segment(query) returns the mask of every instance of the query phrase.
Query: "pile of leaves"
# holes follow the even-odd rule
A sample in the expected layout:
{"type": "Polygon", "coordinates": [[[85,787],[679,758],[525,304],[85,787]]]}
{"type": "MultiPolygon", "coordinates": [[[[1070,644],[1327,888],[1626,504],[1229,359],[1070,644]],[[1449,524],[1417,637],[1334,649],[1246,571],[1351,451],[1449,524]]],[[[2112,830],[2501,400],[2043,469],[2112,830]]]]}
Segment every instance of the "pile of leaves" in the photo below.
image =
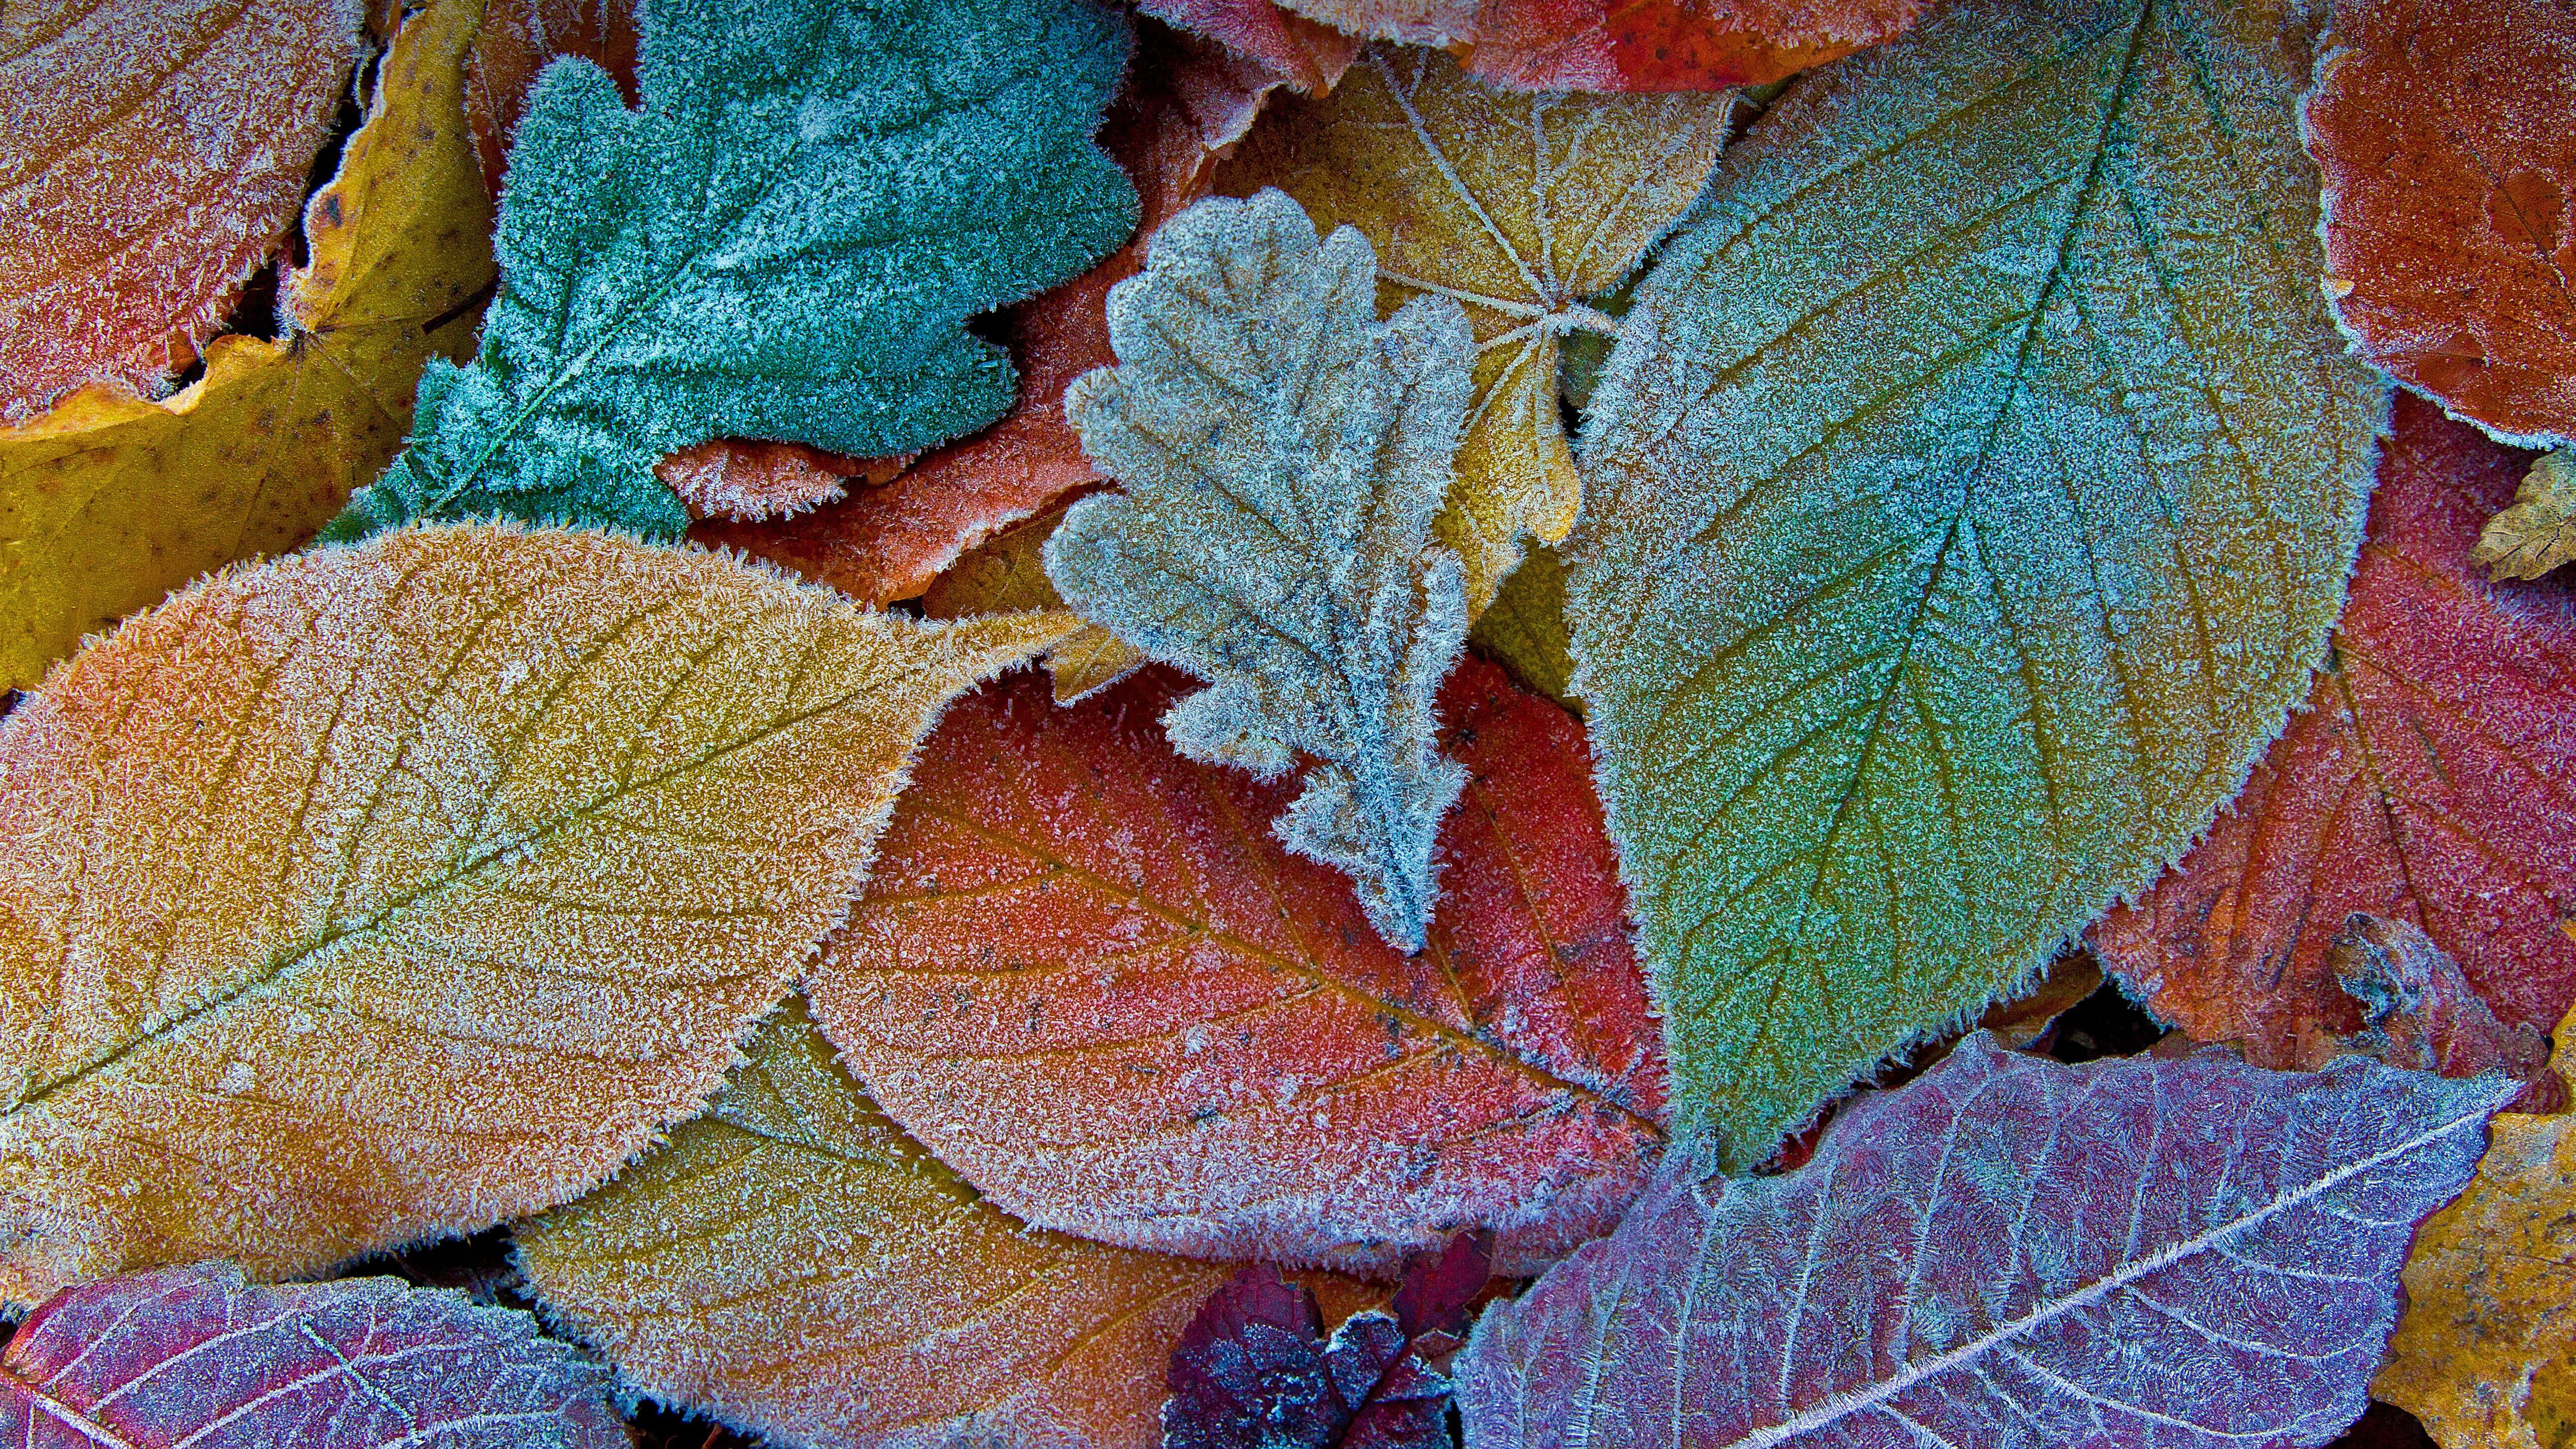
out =
{"type": "Polygon", "coordinates": [[[0,1443],[76,1446],[1028,1445],[1190,1449],[2401,1444],[2563,1446],[2576,1434],[2576,588],[2576,11],[2549,0],[461,0],[14,0],[0,17],[0,1269],[0,1443]]]}

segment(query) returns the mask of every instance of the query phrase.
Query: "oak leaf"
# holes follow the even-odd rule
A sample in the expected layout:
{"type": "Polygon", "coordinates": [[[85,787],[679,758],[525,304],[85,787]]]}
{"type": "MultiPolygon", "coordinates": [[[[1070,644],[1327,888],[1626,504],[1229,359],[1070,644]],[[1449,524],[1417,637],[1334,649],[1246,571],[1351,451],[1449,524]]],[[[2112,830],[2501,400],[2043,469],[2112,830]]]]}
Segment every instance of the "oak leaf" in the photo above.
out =
{"type": "MultiPolygon", "coordinates": [[[[1070,508],[1069,502],[1052,508],[966,551],[922,596],[924,616],[941,619],[1066,607],[1044,572],[1043,548],[1070,508]]],[[[1098,625],[1088,624],[1051,647],[1046,657],[1058,704],[1071,704],[1130,675],[1148,662],[1144,655],[1114,633],[1098,625]]]]}
{"type": "Polygon", "coordinates": [[[527,1313],[475,1305],[459,1293],[415,1288],[389,1276],[271,1287],[251,1286],[231,1263],[162,1269],[67,1290],[31,1313],[0,1355],[0,1438],[28,1449],[261,1449],[285,1444],[331,1449],[392,1449],[421,1444],[549,1449],[624,1449],[630,1439],[608,1400],[608,1372],[540,1335],[527,1313]]]}
{"type": "Polygon", "coordinates": [[[1565,546],[1576,677],[1603,760],[1603,792],[1665,1014],[1677,1123],[1746,1168],[1830,1095],[1905,1043],[1975,1010],[2046,963],[2072,931],[2182,853],[2308,688],[2357,542],[2385,398],[2379,381],[2344,355],[2315,287],[2314,186],[2293,121],[2310,66],[2298,31],[2272,10],[2144,0],[2036,5],[1964,0],[1904,38],[1793,86],[1722,163],[1700,218],[1668,245],[1637,296],[1585,424],[1586,517],[1565,546]]]}
{"type": "Polygon", "coordinates": [[[490,204],[478,178],[463,119],[461,69],[481,11],[480,0],[437,0],[404,24],[381,63],[367,123],[349,140],[338,175],[305,210],[310,264],[289,274],[281,291],[282,338],[219,337],[206,349],[206,375],[166,400],[146,400],[124,383],[87,386],[21,427],[0,429],[0,686],[31,686],[82,637],[235,559],[300,545],[394,454],[412,420],[412,388],[427,358],[469,351],[480,293],[493,281],[490,204]]]}
{"type": "Polygon", "coordinates": [[[712,1092],[740,1034],[774,1004],[817,941],[840,921],[916,740],[949,694],[1042,647],[1072,622],[1050,614],[933,627],[881,615],[706,551],[674,552],[607,535],[478,527],[409,531],[218,575],[92,644],[0,724],[0,1302],[25,1303],[78,1278],[223,1254],[277,1277],[443,1231],[473,1230],[583,1193],[712,1092]]]}
{"type": "Polygon", "coordinates": [[[2471,561],[2487,568],[2495,579],[2536,579],[2576,557],[2576,448],[2563,448],[2539,457],[2525,474],[2515,500],[2490,517],[2471,553],[2471,561]]]}
{"type": "Polygon", "coordinates": [[[359,12],[353,0],[210,6],[155,0],[26,0],[12,4],[0,50],[0,210],[7,217],[8,245],[0,250],[0,425],[20,424],[84,383],[114,380],[133,390],[160,390],[189,363],[290,229],[359,51],[359,12]]]}
{"type": "Polygon", "coordinates": [[[2564,581],[2491,583],[2469,561],[2482,521],[2513,493],[2520,458],[2411,396],[2400,396],[2362,550],[2325,670],[2232,806],[2172,872],[2091,928],[2093,946],[2151,1009],[2200,1040],[2237,1042],[2261,1066],[2317,1066],[2362,1025],[2359,1004],[2340,986],[2331,944],[2355,912],[2420,926],[2504,1023],[2547,1029],[2576,1002],[2576,944],[2562,927],[2576,916],[2576,595],[2564,581]]]}
{"type": "Polygon", "coordinates": [[[1003,413],[1015,390],[1008,357],[963,329],[970,316],[1030,295],[1079,272],[1129,234],[1136,216],[1133,188],[1089,139],[1127,56],[1125,20],[1079,0],[917,0],[877,9],[795,0],[745,15],[719,0],[653,0],[642,24],[640,111],[595,62],[561,57],[541,73],[513,139],[495,249],[504,275],[472,367],[435,362],[423,376],[411,445],[324,533],[343,542],[411,519],[501,515],[678,536],[689,519],[652,466],[675,449],[728,435],[799,442],[854,456],[896,455],[971,431],[1003,413]]]}
{"type": "Polygon", "coordinates": [[[1437,540],[1461,556],[1470,616],[1482,614],[1521,555],[1523,533],[1553,545],[1572,528],[1582,493],[1558,404],[1559,338],[1572,330],[1613,330],[1617,324],[1584,301],[1616,285],[1697,197],[1728,137],[1733,94],[1662,96],[1538,96],[1501,90],[1472,78],[1440,51],[1371,49],[1327,100],[1284,100],[1259,122],[1223,172],[1219,187],[1239,196],[1270,184],[1295,196],[1322,231],[1349,224],[1370,239],[1389,303],[1429,292],[1461,302],[1476,337],[1475,389],[1448,502],[1434,528],[1437,540]]]}
{"type": "Polygon", "coordinates": [[[2514,1087],[2489,1077],[2460,1083],[2348,1057],[2318,1074],[2272,1074],[2213,1051],[2180,1060],[2108,1059],[2076,1067],[2006,1052],[1980,1034],[1908,1086],[1851,1103],[1804,1167],[1767,1179],[1705,1177],[1677,1153],[1613,1236],[1580,1249],[1522,1297],[1487,1311],[1454,1370],[1469,1443],[1492,1449],[1643,1443],[1735,1449],[1785,1445],[1938,1445],[1978,1449],[2034,1444],[2320,1444],[2359,1414],[2395,1314],[2396,1280],[2416,1221],[2457,1194],[2479,1158],[2487,1117],[2514,1087]]]}
{"type": "Polygon", "coordinates": [[[1495,1228],[1501,1269],[1523,1273],[1609,1226],[1646,1175],[1660,1143],[1662,1067],[1577,724],[1471,660],[1443,693],[1447,735],[1471,778],[1442,835],[1448,892],[1421,954],[1400,956],[1372,932],[1344,880],[1282,849],[1262,826],[1292,788],[1174,757],[1154,720],[1183,685],[1159,668],[1066,710],[1030,679],[961,700],[925,747],[860,904],[808,976],[816,1017],[884,1108],[1003,1208],[1040,1226],[1138,1247],[1383,1273],[1455,1229],[1495,1228]]]}
{"type": "Polygon", "coordinates": [[[1100,479],[1061,407],[1063,391],[1080,373],[1115,362],[1104,305],[1112,286],[1141,270],[1149,236],[1208,190],[1216,159],[1241,138],[1280,77],[1262,66],[1224,53],[1219,47],[1150,22],[1139,25],[1136,54],[1099,134],[1099,144],[1126,170],[1142,199],[1142,220],[1132,240],[1080,277],[998,315],[994,334],[1008,342],[1021,369],[1018,397],[1010,413],[988,429],[928,454],[886,483],[804,517],[765,525],[700,524],[692,538],[739,548],[873,605],[917,597],[969,547],[1100,479]]]}
{"type": "Polygon", "coordinates": [[[1209,682],[1165,717],[1169,739],[1187,757],[1275,777],[1309,756],[1305,789],[1273,827],[1294,851],[1349,873],[1373,927],[1407,952],[1419,949],[1437,897],[1433,842],[1463,775],[1436,747],[1433,696],[1463,648],[1466,628],[1459,558],[1431,541],[1468,402],[1472,340],[1457,304],[1441,296],[1414,298],[1385,323],[1375,321],[1373,254],[1361,234],[1344,227],[1323,241],[1292,198],[1267,190],[1249,201],[1203,201],[1156,233],[1146,272],[1114,290],[1108,311],[1120,365],[1077,378],[1064,403],[1088,453],[1126,489],[1077,502],[1045,545],[1047,575],[1076,611],[1154,657],[1209,682]]]}
{"type": "Polygon", "coordinates": [[[1226,1277],[1228,1266],[1115,1248],[1027,1228],[980,1197],[877,1109],[841,1067],[798,1003],[762,1025],[708,1116],[677,1128],[667,1144],[594,1194],[515,1230],[519,1267],[555,1322],[606,1352],[634,1387],[742,1431],[831,1448],[999,1442],[1139,1449],[1150,1443],[1163,1394],[1162,1364],[1197,1303],[1226,1277]]]}
{"type": "Polygon", "coordinates": [[[2330,41],[2304,114],[2312,150],[2323,170],[2328,296],[2363,357],[2503,441],[2542,448],[2576,445],[2576,127],[2568,123],[2568,97],[2576,88],[2576,11],[2519,0],[2335,0],[2330,41]]]}

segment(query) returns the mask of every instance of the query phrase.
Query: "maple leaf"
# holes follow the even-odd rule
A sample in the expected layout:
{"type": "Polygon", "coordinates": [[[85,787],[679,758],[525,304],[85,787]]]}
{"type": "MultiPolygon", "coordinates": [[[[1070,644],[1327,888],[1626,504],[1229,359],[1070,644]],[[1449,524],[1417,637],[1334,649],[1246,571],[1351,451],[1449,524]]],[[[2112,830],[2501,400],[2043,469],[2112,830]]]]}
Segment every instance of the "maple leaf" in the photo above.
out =
{"type": "Polygon", "coordinates": [[[2349,1057],[2316,1074],[2272,1074],[2213,1051],[2176,1061],[2109,1059],[2076,1067],[2006,1052],[1981,1033],[1907,1087],[1849,1105],[1809,1163],[1777,1178],[1704,1178],[1678,1153],[1613,1236],[1582,1248],[1520,1298],[1487,1311],[1454,1370],[1469,1442],[1492,1449],[1645,1441],[1703,1447],[1939,1443],[1967,1449],[2024,1444],[2318,1444],[2356,1417],[2394,1316],[2397,1273],[2415,1222],[2458,1192],[2478,1160],[2486,1118],[2514,1087],[2491,1078],[2459,1083],[2349,1057]]]}
{"type": "Polygon", "coordinates": [[[1457,475],[1433,536],[1461,557],[1469,615],[1481,615],[1521,556],[1523,534],[1558,543],[1573,525],[1582,494],[1558,403],[1559,339],[1571,330],[1614,330],[1617,324],[1584,301],[1618,283],[1696,198],[1728,136],[1734,96],[1537,96],[1500,90],[1470,78],[1442,52],[1372,48],[1328,100],[1274,105],[1222,172],[1219,189],[1242,196],[1269,184],[1294,196],[1322,230],[1352,225],[1371,241],[1389,300],[1434,293],[1461,302],[1476,337],[1475,392],[1456,462],[1457,475]]]}
{"type": "Polygon", "coordinates": [[[950,693],[1041,648],[1072,623],[1061,614],[928,626],[875,613],[716,554],[653,548],[609,535],[479,527],[409,531],[217,575],[85,649],[0,724],[0,1254],[0,1302],[25,1303],[76,1277],[225,1254],[265,1277],[296,1273],[430,1233],[476,1229],[583,1193],[712,1092],[740,1034],[773,1005],[816,942],[840,920],[915,742],[950,693]]]}
{"type": "Polygon", "coordinates": [[[1150,21],[1139,27],[1136,57],[1100,131],[1099,143],[1127,171],[1143,200],[1142,221],[1131,241],[1082,276],[1000,314],[994,334],[1009,342],[1022,370],[1019,396],[1010,413],[992,427],[929,454],[881,487],[782,525],[701,524],[692,538],[739,548],[874,605],[918,596],[970,546],[1100,479],[1060,405],[1066,386],[1083,372],[1115,362],[1104,304],[1112,286],[1141,270],[1150,235],[1209,189],[1215,159],[1242,137],[1280,75],[1150,21]]]}
{"type": "Polygon", "coordinates": [[[2545,1029],[2576,1003],[2576,943],[2562,929],[2576,905],[2576,595],[2564,582],[2490,583],[2469,561],[2483,519],[2513,493],[2519,458],[2412,396],[2401,396],[2370,509],[2370,524],[2324,672],[2232,806],[2172,872],[2090,929],[2092,945],[2146,1005],[2199,1040],[2240,1042],[2249,1059],[2266,1066],[2316,1066],[2362,1024],[2331,960],[2331,942],[2356,912],[2420,926],[2503,1022],[2545,1029]]]}
{"type": "Polygon", "coordinates": [[[0,424],[20,424],[84,383],[114,378],[133,389],[158,389],[189,363],[290,228],[359,50],[359,10],[352,0],[306,0],[263,6],[194,6],[147,0],[84,4],[31,0],[11,7],[7,40],[0,43],[0,188],[6,188],[9,245],[0,251],[0,424]]]}
{"type": "Polygon", "coordinates": [[[1701,217],[1669,244],[1639,292],[1585,423],[1586,517],[1564,547],[1577,674],[1666,1026],[1677,1120],[1740,1168],[1890,1051],[1971,1011],[2045,964],[2072,931],[2169,862],[2204,828],[2310,682],[2357,542],[2385,391],[2335,337],[2315,285],[2314,188],[2292,121],[2309,66],[2295,28],[2189,1],[2043,9],[1970,0],[1789,90],[1722,163],[1701,217]]]}
{"type": "Polygon", "coordinates": [[[2561,449],[2538,458],[2525,475],[2515,501],[2493,514],[2471,552],[2471,562],[2487,567],[2494,578],[2535,579],[2576,557],[2576,449],[2561,449]]]}
{"type": "Polygon", "coordinates": [[[493,279],[489,209],[463,125],[460,72],[481,11],[477,0],[438,0],[402,25],[381,65],[366,124],[350,138],[337,176],[305,209],[309,264],[285,277],[279,307],[286,334],[274,341],[235,334],[207,346],[205,376],[164,401],[147,400],[123,383],[88,386],[22,426],[0,430],[0,686],[31,686],[84,636],[235,559],[299,545],[394,454],[411,419],[410,392],[427,358],[470,350],[478,295],[493,279]]]}
{"type": "Polygon", "coordinates": [[[595,63],[565,57],[544,70],[515,134],[495,247],[505,277],[471,368],[436,362],[423,377],[411,447],[324,534],[345,541],[413,518],[503,515],[678,536],[689,520],[652,465],[673,450],[720,436],[772,438],[859,456],[897,455],[969,431],[1001,414],[1014,391],[1009,359],[963,330],[966,319],[1072,276],[1124,238],[1136,219],[1134,190],[1088,139],[1126,58],[1124,21],[1078,0],[922,0],[864,11],[817,0],[767,7],[750,20],[718,0],[660,0],[645,11],[639,112],[595,63]]]}
{"type": "Polygon", "coordinates": [[[1173,1394],[1162,1410],[1163,1449],[1444,1449],[1451,1442],[1446,1417],[1452,1393],[1445,1366],[1463,1340],[1467,1307],[1489,1280],[1492,1240],[1482,1233],[1458,1235],[1442,1252],[1421,1254],[1408,1264],[1390,1308],[1352,1315],[1326,1341],[1315,1295],[1266,1264],[1247,1265],[1206,1300],[1172,1349],[1169,1382],[1173,1394]]]}
{"type": "Polygon", "coordinates": [[[2576,445],[2576,212],[2576,130],[2567,123],[2567,97],[2576,86],[2576,13],[2512,0],[2335,0],[2328,48],[2304,112],[2311,150],[2322,167],[2328,290],[2336,316],[2366,359],[2502,441],[2543,448],[2576,445]]]}
{"type": "Polygon", "coordinates": [[[210,1263],[118,1278],[62,1292],[27,1317],[0,1355],[0,1436],[31,1449],[261,1449],[290,1444],[335,1449],[389,1449],[425,1443],[543,1449],[624,1449],[629,1438],[608,1401],[609,1375],[559,1343],[542,1338],[529,1314],[473,1304],[460,1293],[414,1288],[388,1276],[273,1287],[249,1286],[234,1264],[210,1263]]]}
{"type": "Polygon", "coordinates": [[[1068,710],[1051,705],[1042,681],[1023,680],[959,701],[924,747],[861,901],[807,976],[817,1019],[885,1109],[1005,1209],[1040,1226],[1141,1248],[1382,1272],[1456,1228],[1494,1227],[1504,1270],[1527,1272],[1613,1224],[1659,1148],[1662,1068],[1579,725],[1471,659],[1443,692],[1443,715],[1470,780],[1442,835],[1448,893],[1420,954],[1401,956],[1372,932],[1343,879],[1282,849],[1260,826],[1293,787],[1175,758],[1154,722],[1181,682],[1158,668],[1068,710]]]}
{"type": "MultiPolygon", "coordinates": [[[[968,551],[933,583],[922,599],[924,617],[943,619],[1066,607],[1044,572],[1043,548],[1072,505],[1060,504],[968,551]]],[[[1051,648],[1046,657],[1058,704],[1071,704],[1125,678],[1147,663],[1146,657],[1110,630],[1089,623],[1051,648]]]]}
{"type": "MultiPolygon", "coordinates": [[[[800,1005],[793,1002],[762,1026],[708,1116],[677,1128],[669,1143],[590,1196],[516,1229],[516,1260],[553,1321],[603,1349],[636,1388],[739,1429],[797,1444],[857,1446],[1003,1442],[1123,1448],[1149,1442],[1163,1391],[1160,1367],[1196,1303],[1224,1279],[1229,1266],[1119,1249],[1028,1228],[986,1202],[878,1110],[840,1066],[800,1005]]],[[[1362,1298],[1358,1285],[1326,1284],[1338,1302],[1362,1298]]]]}
{"type": "Polygon", "coordinates": [[[1351,874],[1374,928],[1405,951],[1419,950],[1437,895],[1433,840],[1464,775],[1436,750],[1432,696],[1462,651],[1466,628],[1458,557],[1430,543],[1468,399],[1471,337],[1454,301],[1417,297],[1385,323],[1374,321],[1374,262],[1366,239],[1347,227],[1323,242],[1292,198],[1268,191],[1247,202],[1202,201],[1155,234],[1147,271],[1112,292],[1109,315],[1120,365],[1077,378],[1064,403],[1091,456],[1128,490],[1077,502],[1045,546],[1048,577],[1081,615],[1211,684],[1175,706],[1164,724],[1183,755],[1275,776],[1309,755],[1305,789],[1274,826],[1291,849],[1351,874]]]}

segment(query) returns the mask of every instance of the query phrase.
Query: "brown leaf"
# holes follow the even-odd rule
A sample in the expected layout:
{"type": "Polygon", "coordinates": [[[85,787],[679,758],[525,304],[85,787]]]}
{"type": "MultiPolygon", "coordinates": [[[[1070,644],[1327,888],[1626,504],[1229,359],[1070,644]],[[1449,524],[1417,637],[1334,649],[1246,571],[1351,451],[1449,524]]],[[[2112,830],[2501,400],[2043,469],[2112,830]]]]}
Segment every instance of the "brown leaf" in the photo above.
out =
{"type": "Polygon", "coordinates": [[[2538,458],[2524,475],[2516,500],[2490,517],[2471,554],[2471,561],[2486,567],[2496,579],[2535,579],[2576,557],[2576,449],[2563,448],[2538,458]]]}

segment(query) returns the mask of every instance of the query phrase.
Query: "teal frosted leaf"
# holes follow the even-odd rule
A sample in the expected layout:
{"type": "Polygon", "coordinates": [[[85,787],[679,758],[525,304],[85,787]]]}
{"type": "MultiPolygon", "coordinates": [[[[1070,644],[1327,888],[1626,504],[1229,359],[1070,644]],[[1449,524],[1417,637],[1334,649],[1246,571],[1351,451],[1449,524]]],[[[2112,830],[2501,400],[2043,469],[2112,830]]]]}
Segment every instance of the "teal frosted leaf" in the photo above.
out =
{"type": "Polygon", "coordinates": [[[904,453],[974,430],[1004,412],[1016,386],[1007,355],[963,330],[966,319],[1070,278],[1125,239],[1138,216],[1133,186],[1090,140],[1129,48],[1123,18],[1087,0],[786,0],[753,6],[714,0],[650,0],[643,9],[640,110],[628,110],[607,74],[583,59],[557,60],[537,81],[513,145],[495,245],[504,277],[472,366],[434,365],[423,381],[411,448],[325,534],[341,541],[417,518],[504,515],[676,536],[688,517],[651,466],[669,451],[722,435],[795,441],[864,457],[904,453]]]}
{"type": "Polygon", "coordinates": [[[1289,848],[1351,874],[1370,920],[1389,942],[1418,951],[1436,898],[1435,831],[1465,780],[1461,768],[1437,752],[1433,694],[1462,651],[1467,626],[1459,559],[1431,542],[1431,524],[1446,494],[1471,387],[1472,333],[1455,301],[1419,296],[1382,324],[1375,317],[1375,256],[1366,238],[1347,226],[1323,241],[1294,199],[1268,189],[1249,201],[1205,200],[1155,234],[1146,271],[1113,290],[1108,310],[1118,366],[1078,378],[1064,400],[1089,456],[1127,489],[1077,503],[1046,547],[1047,573],[1072,607],[1149,653],[1212,684],[1166,712],[1167,737],[1185,757],[1274,775],[1310,756],[1306,788],[1274,827],[1289,848]]]}
{"type": "Polygon", "coordinates": [[[2110,900],[2139,886],[2202,830],[2308,685],[2356,547],[2385,395],[2333,334],[2319,296],[2315,173],[2299,149],[2293,105],[2310,72],[2304,39],[2275,6],[2168,0],[2041,5],[1975,0],[1948,7],[1908,39],[1837,64],[1796,85],[1723,164],[1704,209],[1643,286],[1586,421],[1587,515],[1566,548],[1577,691],[1590,705],[1607,804],[1665,1015],[1679,1124],[1742,1166],[1871,1064],[2019,982],[2110,900]]]}

